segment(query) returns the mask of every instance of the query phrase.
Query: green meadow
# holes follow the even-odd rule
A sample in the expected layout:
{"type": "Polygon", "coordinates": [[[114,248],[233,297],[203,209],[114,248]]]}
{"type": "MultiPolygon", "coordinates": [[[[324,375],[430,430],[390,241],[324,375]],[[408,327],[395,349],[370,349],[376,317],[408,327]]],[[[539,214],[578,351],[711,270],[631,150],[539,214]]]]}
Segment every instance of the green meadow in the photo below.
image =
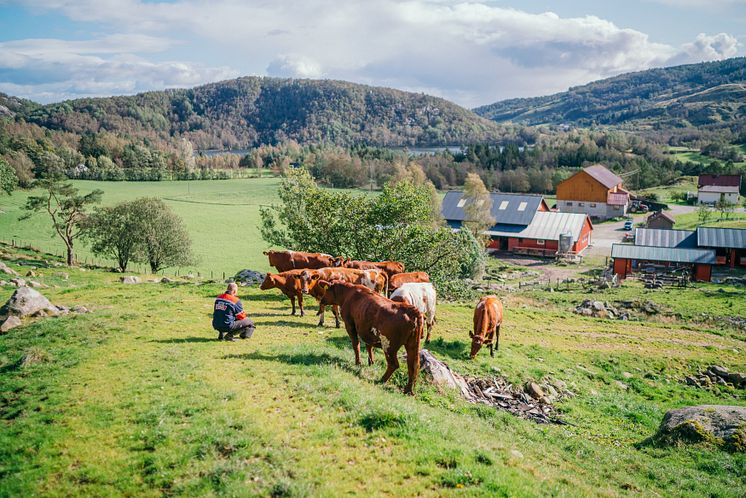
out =
{"type": "MultiPolygon", "coordinates": [[[[468,360],[468,341],[473,303],[440,303],[430,350],[459,373],[474,376],[504,375],[515,384],[546,378],[564,381],[575,395],[555,404],[566,425],[539,425],[484,405],[470,404],[420,378],[414,398],[401,395],[407,369],[399,369],[388,386],[375,383],[385,369],[380,351],[375,365],[356,367],[345,330],[318,326],[313,312],[302,318],[290,316],[287,300],[277,292],[241,287],[239,294],[258,327],[252,340],[218,343],[209,325],[213,297],[223,289],[220,283],[187,281],[122,285],[114,272],[47,267],[39,254],[4,247],[3,259],[20,272],[36,264],[39,281],[54,286],[43,291],[56,304],[89,306],[93,313],[30,321],[0,338],[0,496],[641,496],[746,496],[746,453],[732,453],[709,445],[659,446],[650,439],[667,409],[696,404],[746,404],[745,393],[723,385],[706,390],[685,385],[681,379],[713,363],[746,371],[746,333],[717,321],[717,317],[746,315],[743,288],[702,284],[686,289],[645,290],[633,281],[605,293],[532,291],[503,295],[506,311],[499,350],[492,359],[485,350],[472,362],[468,360]],[[614,321],[580,317],[569,310],[588,296],[608,300],[651,299],[667,312],[650,320],[614,321]]],[[[13,288],[0,287],[0,300],[10,297],[13,288]]]]}
{"type": "MultiPolygon", "coordinates": [[[[261,252],[269,247],[261,238],[258,226],[260,207],[277,201],[277,190],[280,180],[275,178],[202,181],[127,182],[72,181],[84,194],[98,188],[104,191],[102,205],[111,205],[140,197],[159,197],[183,219],[192,238],[194,251],[199,259],[193,267],[179,269],[180,273],[199,272],[208,276],[211,270],[214,275],[232,274],[243,268],[263,270],[269,269],[266,259],[261,252]]],[[[6,196],[0,197],[0,210],[4,211],[0,216],[0,239],[8,242],[14,239],[22,245],[29,245],[53,252],[58,252],[64,249],[63,243],[51,235],[51,225],[46,214],[42,212],[34,214],[29,220],[18,221],[29,192],[17,191],[10,198],[6,196]]],[[[76,253],[81,261],[94,257],[81,241],[76,253]]],[[[168,269],[166,273],[173,273],[177,269],[168,269]]]]}

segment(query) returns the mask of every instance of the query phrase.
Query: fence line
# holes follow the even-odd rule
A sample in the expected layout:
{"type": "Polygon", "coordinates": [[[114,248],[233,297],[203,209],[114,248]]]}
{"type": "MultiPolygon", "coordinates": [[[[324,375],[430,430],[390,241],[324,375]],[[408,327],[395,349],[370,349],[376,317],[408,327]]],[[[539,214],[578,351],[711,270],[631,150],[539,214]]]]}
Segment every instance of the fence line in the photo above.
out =
{"type": "MultiPolygon", "coordinates": [[[[152,273],[148,265],[140,263],[129,263],[127,273],[136,273],[142,275],[156,275],[176,277],[185,276],[190,274],[200,278],[209,271],[210,276],[210,280],[214,280],[216,276],[222,275],[222,281],[233,275],[232,273],[212,268],[207,270],[194,267],[178,267],[160,270],[159,272],[152,273]]],[[[0,243],[15,248],[33,250],[58,258],[64,262],[66,259],[66,250],[58,248],[50,248],[46,246],[31,243],[22,239],[12,238],[8,240],[0,237],[0,243]]],[[[108,268],[116,268],[118,264],[115,260],[101,257],[85,255],[77,259],[77,264],[81,266],[99,268],[103,269],[108,268]]]]}

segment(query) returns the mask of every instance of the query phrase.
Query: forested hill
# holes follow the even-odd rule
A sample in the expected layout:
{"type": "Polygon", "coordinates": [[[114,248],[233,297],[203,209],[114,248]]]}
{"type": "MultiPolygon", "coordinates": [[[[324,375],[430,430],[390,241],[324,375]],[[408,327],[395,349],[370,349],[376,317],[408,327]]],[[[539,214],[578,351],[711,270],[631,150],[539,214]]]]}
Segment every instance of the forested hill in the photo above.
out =
{"type": "Polygon", "coordinates": [[[402,145],[440,145],[496,141],[498,134],[498,125],[446,100],[426,95],[331,80],[301,80],[260,77],[244,77],[188,89],[179,89],[149,92],[131,96],[79,99],[41,106],[16,105],[16,111],[26,120],[45,127],[79,134],[105,130],[132,137],[166,139],[185,137],[198,149],[217,149],[238,148],[293,139],[301,143],[327,143],[339,145],[366,144],[391,146],[402,145]]]}
{"type": "Polygon", "coordinates": [[[528,124],[573,124],[584,127],[593,124],[668,127],[719,125],[735,122],[746,123],[746,58],[741,57],[721,61],[662,68],[630,73],[572,88],[565,92],[543,97],[506,100],[475,109],[476,113],[498,122],[514,122],[528,124]]]}

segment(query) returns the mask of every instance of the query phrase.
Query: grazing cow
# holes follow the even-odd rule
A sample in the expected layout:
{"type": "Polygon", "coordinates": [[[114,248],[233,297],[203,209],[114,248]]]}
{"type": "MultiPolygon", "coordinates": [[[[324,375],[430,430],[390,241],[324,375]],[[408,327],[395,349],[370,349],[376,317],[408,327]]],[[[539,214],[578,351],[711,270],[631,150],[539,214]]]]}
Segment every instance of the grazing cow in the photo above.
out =
{"type": "Polygon", "coordinates": [[[389,292],[393,293],[397,289],[402,285],[408,283],[426,283],[430,282],[429,275],[425,272],[410,272],[408,273],[400,273],[390,276],[389,281],[389,292]]]}
{"type": "MultiPolygon", "coordinates": [[[[360,366],[360,339],[370,347],[379,346],[383,349],[388,367],[379,382],[385,383],[399,366],[397,355],[399,349],[404,346],[407,354],[408,380],[404,393],[412,395],[419,369],[419,356],[420,342],[424,326],[424,319],[421,313],[414,307],[405,303],[395,302],[362,286],[336,281],[332,282],[320,281],[316,287],[325,291],[321,304],[339,304],[347,332],[351,340],[355,356],[355,363],[360,366]]],[[[369,364],[373,359],[369,354],[369,364]]]]}
{"type": "Polygon", "coordinates": [[[434,286],[430,283],[405,283],[392,293],[390,297],[391,301],[396,301],[405,302],[416,307],[424,316],[427,327],[427,334],[425,342],[429,343],[432,328],[435,322],[436,306],[437,295],[434,286]]]}
{"type": "Polygon", "coordinates": [[[304,316],[303,301],[303,293],[300,280],[296,278],[299,274],[305,270],[299,269],[284,272],[277,274],[267,273],[260,287],[261,290],[265,290],[277,288],[291,300],[292,308],[291,316],[296,314],[295,301],[297,297],[300,310],[300,316],[304,316]]]}
{"type": "Polygon", "coordinates": [[[268,256],[269,264],[274,267],[280,272],[283,272],[296,269],[315,269],[333,266],[334,259],[332,256],[320,253],[312,253],[286,250],[284,251],[276,251],[272,250],[263,252],[263,254],[268,256]]]}
{"type": "Polygon", "coordinates": [[[470,356],[473,361],[483,344],[489,345],[490,351],[490,356],[494,358],[493,342],[494,340],[494,348],[499,350],[499,340],[500,328],[503,318],[503,306],[498,297],[493,295],[483,297],[475,308],[473,320],[474,331],[469,333],[472,341],[471,351],[470,356]]]}
{"type": "MultiPolygon", "coordinates": [[[[376,292],[383,293],[386,288],[388,280],[386,273],[381,270],[376,269],[366,270],[360,270],[345,268],[324,268],[316,270],[305,270],[294,277],[299,280],[300,284],[301,292],[312,295],[320,300],[323,291],[314,291],[316,282],[320,280],[330,281],[337,280],[355,284],[362,285],[376,292]]],[[[318,313],[320,316],[319,326],[324,326],[324,318],[325,304],[320,304],[318,313]]],[[[336,305],[333,310],[335,316],[336,326],[339,329],[339,315],[336,305]]]]}
{"type": "Polygon", "coordinates": [[[404,266],[402,263],[393,261],[373,262],[347,259],[339,257],[334,259],[333,266],[340,267],[358,269],[380,269],[386,272],[389,278],[394,275],[404,272],[404,266]]]}

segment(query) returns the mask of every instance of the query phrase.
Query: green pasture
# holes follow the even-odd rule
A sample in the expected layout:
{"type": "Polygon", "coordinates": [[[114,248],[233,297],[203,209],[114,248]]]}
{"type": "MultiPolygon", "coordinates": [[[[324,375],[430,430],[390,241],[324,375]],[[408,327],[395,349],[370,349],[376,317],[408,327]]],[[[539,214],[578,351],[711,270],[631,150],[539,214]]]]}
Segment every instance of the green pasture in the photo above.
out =
{"type": "MultiPolygon", "coordinates": [[[[214,276],[231,275],[243,268],[262,270],[270,269],[262,252],[270,247],[262,240],[258,226],[260,221],[259,208],[277,202],[277,190],[280,178],[198,181],[122,182],[72,181],[84,194],[97,188],[104,191],[102,205],[110,205],[140,197],[159,197],[183,219],[192,238],[194,251],[199,261],[192,267],[179,269],[179,273],[198,272],[209,277],[212,270],[214,276]]],[[[0,196],[0,240],[8,242],[14,239],[22,245],[29,245],[59,254],[64,248],[62,242],[51,234],[51,226],[47,214],[42,212],[35,214],[28,220],[19,221],[19,217],[25,213],[22,209],[30,192],[17,191],[10,197],[0,196]]],[[[81,261],[91,260],[92,255],[81,241],[76,252],[81,261]]],[[[170,268],[165,273],[173,273],[178,269],[170,268]]]]}
{"type": "MultiPolygon", "coordinates": [[[[68,281],[59,276],[60,268],[46,268],[39,255],[25,251],[1,256],[20,272],[19,262],[37,265],[38,280],[53,286],[43,292],[56,304],[88,306],[93,313],[28,322],[0,338],[0,496],[642,496],[746,496],[746,453],[732,453],[703,444],[675,447],[658,446],[650,439],[667,409],[696,404],[746,404],[743,392],[722,385],[706,391],[685,385],[681,379],[712,363],[746,371],[746,338],[742,331],[700,319],[701,313],[744,316],[742,288],[701,284],[693,288],[646,291],[635,283],[593,297],[610,301],[637,297],[658,302],[669,312],[666,316],[626,322],[579,317],[569,311],[589,293],[533,291],[502,296],[507,310],[499,350],[494,359],[483,351],[473,363],[466,358],[473,303],[440,303],[431,351],[458,372],[474,376],[503,375],[515,383],[546,378],[564,381],[575,396],[556,404],[565,425],[539,425],[483,405],[472,405],[419,379],[414,398],[400,394],[407,376],[403,367],[385,387],[376,383],[384,364],[380,351],[375,366],[356,367],[345,330],[316,327],[317,316],[290,317],[288,302],[277,292],[242,287],[239,294],[258,327],[253,339],[219,344],[209,326],[213,297],[223,285],[196,282],[120,284],[115,273],[69,269],[68,281]]],[[[0,300],[6,301],[13,289],[0,287],[0,300]]]]}
{"type": "Polygon", "coordinates": [[[694,229],[699,225],[726,228],[746,228],[746,212],[739,206],[737,211],[729,215],[729,219],[720,219],[720,213],[714,210],[709,221],[703,224],[701,222],[696,211],[675,216],[676,222],[675,229],[694,229]]]}

